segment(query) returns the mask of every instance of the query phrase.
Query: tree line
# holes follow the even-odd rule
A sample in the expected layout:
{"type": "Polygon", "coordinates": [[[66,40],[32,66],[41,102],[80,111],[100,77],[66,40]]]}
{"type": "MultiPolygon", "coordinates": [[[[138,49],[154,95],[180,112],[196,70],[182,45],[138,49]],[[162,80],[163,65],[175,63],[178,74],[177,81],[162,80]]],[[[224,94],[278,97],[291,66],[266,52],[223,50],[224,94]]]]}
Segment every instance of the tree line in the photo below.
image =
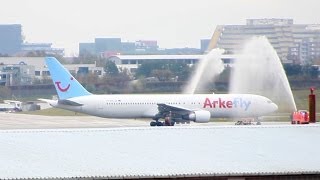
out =
{"type": "MultiPolygon", "coordinates": [[[[79,81],[84,84],[89,91],[97,92],[98,91],[111,92],[120,90],[125,91],[144,90],[147,82],[158,83],[169,82],[173,83],[177,82],[181,84],[187,82],[195,68],[195,66],[190,66],[186,63],[181,61],[167,60],[154,60],[144,61],[139,65],[134,74],[131,74],[128,69],[119,69],[114,62],[105,58],[94,55],[87,54],[82,56],[76,57],[71,60],[62,58],[64,57],[57,57],[61,63],[87,64],[92,63],[96,63],[97,66],[104,68],[104,76],[100,78],[95,74],[74,74],[79,81]]],[[[319,66],[291,64],[282,64],[289,80],[313,80],[318,79],[319,74],[318,67],[319,66]]],[[[227,67],[216,81],[228,83],[229,79],[230,73],[232,71],[232,67],[227,67]]],[[[46,78],[40,82],[34,82],[37,84],[49,83],[52,81],[48,78],[46,78]]],[[[38,56],[40,52],[32,54],[28,56],[38,56]]]]}
{"type": "Polygon", "coordinates": [[[308,64],[308,65],[290,64],[284,64],[283,66],[287,76],[289,79],[304,80],[314,80],[319,78],[319,66],[313,65],[308,64]]]}

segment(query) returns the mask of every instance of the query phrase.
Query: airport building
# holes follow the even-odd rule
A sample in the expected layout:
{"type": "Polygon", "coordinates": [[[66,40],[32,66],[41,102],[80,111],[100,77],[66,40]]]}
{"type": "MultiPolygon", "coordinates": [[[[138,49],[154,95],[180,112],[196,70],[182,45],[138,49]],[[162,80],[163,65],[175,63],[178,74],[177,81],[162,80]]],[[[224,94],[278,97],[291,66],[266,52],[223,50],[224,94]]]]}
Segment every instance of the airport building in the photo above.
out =
{"type": "Polygon", "coordinates": [[[18,64],[11,64],[7,65],[3,64],[1,65],[0,63],[0,85],[4,85],[8,86],[15,85],[23,85],[32,84],[33,79],[34,81],[35,73],[35,67],[33,66],[28,65],[22,62],[18,64]]]}
{"type": "MultiPolygon", "coordinates": [[[[131,74],[135,74],[137,69],[143,62],[150,61],[161,61],[166,60],[186,63],[187,65],[192,66],[200,60],[206,55],[195,54],[191,55],[111,55],[106,59],[114,62],[120,71],[127,70],[131,74]]],[[[15,72],[22,74],[29,78],[29,80],[24,80],[25,84],[31,83],[33,79],[41,80],[46,79],[50,74],[47,68],[43,57],[0,57],[0,63],[2,68],[14,67],[15,72]]],[[[105,72],[103,67],[99,67],[95,64],[63,64],[71,73],[76,75],[83,74],[94,74],[102,78],[105,72]]],[[[18,77],[18,75],[14,76],[0,68],[0,76],[2,85],[11,85],[15,84],[13,80],[9,80],[9,77],[18,77]]],[[[226,66],[231,66],[236,58],[237,55],[231,54],[233,55],[222,55],[222,60],[226,66]]],[[[20,81],[16,83],[20,84],[20,81]]]]}
{"type": "MultiPolygon", "coordinates": [[[[205,55],[199,55],[201,54],[197,55],[114,55],[109,57],[108,60],[114,61],[118,68],[118,69],[122,70],[126,69],[132,74],[134,74],[139,66],[140,65],[144,62],[147,61],[155,61],[160,60],[158,61],[164,60],[177,61],[185,63],[191,66],[195,64],[200,60],[204,58],[205,55]]],[[[236,57],[236,55],[222,55],[222,60],[226,66],[231,66],[234,61],[236,57]]]]}
{"type": "MultiPolygon", "coordinates": [[[[10,86],[17,85],[28,85],[32,84],[36,81],[41,81],[48,78],[50,74],[46,66],[44,57],[0,57],[0,85],[10,86]]],[[[65,66],[72,74],[77,75],[94,74],[101,78],[104,74],[104,70],[103,67],[97,67],[96,64],[67,64],[63,66],[65,66]]]]}
{"type": "Polygon", "coordinates": [[[21,52],[22,54],[26,54],[34,52],[41,52],[45,54],[50,54],[55,55],[64,56],[64,49],[62,48],[54,48],[52,47],[52,43],[23,43],[21,46],[21,52]]]}
{"type": "Polygon", "coordinates": [[[308,24],[294,24],[292,19],[248,19],[245,25],[221,25],[217,26],[211,39],[209,49],[218,48],[223,48],[229,54],[239,53],[248,39],[253,36],[266,36],[278,54],[283,63],[290,63],[305,64],[320,59],[320,25],[308,24]]]}

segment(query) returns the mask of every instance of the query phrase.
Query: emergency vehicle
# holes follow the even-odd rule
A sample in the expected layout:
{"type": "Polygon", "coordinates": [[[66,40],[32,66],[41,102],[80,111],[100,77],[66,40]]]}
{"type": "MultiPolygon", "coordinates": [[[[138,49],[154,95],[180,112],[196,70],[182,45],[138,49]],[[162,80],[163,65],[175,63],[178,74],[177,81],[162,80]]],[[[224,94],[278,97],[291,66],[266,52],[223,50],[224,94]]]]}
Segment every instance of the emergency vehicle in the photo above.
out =
{"type": "Polygon", "coordinates": [[[291,114],[291,123],[294,124],[309,124],[309,112],[306,110],[298,110],[300,111],[296,111],[291,114]]]}

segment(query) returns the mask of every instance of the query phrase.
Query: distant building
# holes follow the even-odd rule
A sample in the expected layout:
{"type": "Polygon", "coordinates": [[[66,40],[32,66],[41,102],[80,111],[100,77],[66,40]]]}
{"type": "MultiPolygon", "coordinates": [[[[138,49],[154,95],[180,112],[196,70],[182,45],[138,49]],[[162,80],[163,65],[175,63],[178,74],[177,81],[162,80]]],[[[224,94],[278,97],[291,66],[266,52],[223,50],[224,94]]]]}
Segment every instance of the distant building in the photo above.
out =
{"type": "Polygon", "coordinates": [[[158,42],[155,40],[140,40],[133,42],[121,42],[121,38],[95,38],[95,42],[91,43],[92,42],[84,43],[79,43],[79,54],[81,55],[88,54],[92,54],[99,55],[105,57],[109,57],[110,55],[125,54],[191,54],[200,53],[199,49],[189,48],[185,48],[163,49],[159,49],[158,42]]]}
{"type": "Polygon", "coordinates": [[[120,52],[122,48],[121,42],[121,38],[95,38],[95,50],[97,54],[105,53],[107,51],[116,51],[120,52]]]}
{"type": "Polygon", "coordinates": [[[21,45],[23,41],[22,39],[21,26],[20,24],[13,24],[9,25],[0,25],[0,54],[5,55],[13,55],[17,53],[21,50],[21,45]]]}
{"type": "Polygon", "coordinates": [[[202,53],[203,51],[203,53],[207,51],[210,43],[210,39],[202,39],[200,42],[200,47],[202,53]]]}
{"type": "Polygon", "coordinates": [[[36,54],[37,53],[57,55],[64,56],[64,49],[62,48],[55,48],[51,47],[53,43],[23,43],[22,34],[22,28],[20,24],[11,24],[9,25],[0,25],[0,54],[3,56],[7,56],[5,55],[12,56],[17,55],[22,56],[31,52],[36,54]]]}
{"type": "Polygon", "coordinates": [[[79,54],[80,56],[88,54],[97,55],[101,57],[107,58],[111,56],[123,54],[121,55],[161,55],[159,54],[166,55],[164,54],[171,55],[175,55],[177,54],[186,55],[203,54],[207,49],[210,43],[210,39],[205,39],[201,41],[202,50],[198,48],[190,48],[186,47],[182,48],[170,48],[172,49],[159,48],[158,42],[155,40],[138,40],[134,42],[122,42],[120,38],[95,38],[95,42],[79,43],[79,54]]]}
{"type": "MultiPolygon", "coordinates": [[[[114,62],[120,70],[122,70],[126,69],[132,74],[134,74],[139,66],[140,65],[144,62],[152,60],[160,60],[158,61],[164,60],[177,61],[185,63],[191,66],[195,64],[205,56],[205,55],[196,54],[194,55],[119,55],[111,56],[107,59],[114,62]]],[[[233,55],[222,55],[222,60],[226,66],[228,66],[233,63],[237,56],[233,55]]]]}
{"type": "Polygon", "coordinates": [[[64,56],[64,49],[62,48],[54,48],[52,47],[52,43],[23,43],[21,47],[21,51],[23,54],[27,54],[33,52],[42,52],[48,55],[48,54],[53,55],[57,55],[64,56]]]}
{"type": "Polygon", "coordinates": [[[123,54],[121,55],[166,55],[164,54],[171,55],[178,55],[176,54],[187,55],[202,54],[206,51],[208,46],[210,42],[210,39],[201,41],[202,51],[198,48],[190,48],[186,47],[182,48],[170,48],[172,49],[159,48],[158,42],[155,40],[140,40],[133,42],[122,42],[120,38],[95,38],[95,42],[83,43],[79,43],[79,55],[83,55],[87,54],[98,55],[102,57],[107,58],[111,56],[123,54]]]}
{"type": "MultiPolygon", "coordinates": [[[[0,85],[4,85],[8,86],[15,85],[25,85],[32,84],[36,80],[41,80],[46,79],[50,77],[50,73],[45,63],[45,57],[0,57],[0,85]]],[[[97,67],[96,64],[63,64],[72,74],[77,75],[94,74],[101,78],[104,74],[104,67],[97,67]]]]}
{"type": "Polygon", "coordinates": [[[294,46],[289,48],[289,58],[293,60],[295,63],[306,64],[313,64],[320,61],[320,39],[319,32],[318,34],[313,36],[313,37],[302,38],[300,42],[296,42],[294,46]]]}
{"type": "Polygon", "coordinates": [[[96,54],[95,45],[96,47],[95,43],[79,43],[79,53],[80,57],[82,55],[88,54],[92,54],[92,55],[96,54]]]}
{"type": "Polygon", "coordinates": [[[70,71],[71,74],[76,75],[84,75],[93,74],[99,76],[97,77],[102,77],[104,74],[104,68],[102,67],[97,67],[96,64],[64,64],[63,66],[70,71]]]}
{"type": "Polygon", "coordinates": [[[145,50],[143,51],[154,50],[152,51],[158,50],[159,47],[158,46],[157,41],[153,40],[138,40],[140,41],[136,41],[135,44],[137,50],[145,50]]]}
{"type": "Polygon", "coordinates": [[[209,45],[209,49],[216,48],[222,48],[226,50],[226,53],[232,54],[237,53],[242,49],[245,43],[250,37],[255,36],[266,36],[278,54],[283,63],[300,63],[303,61],[310,61],[312,56],[307,56],[307,54],[313,55],[313,53],[317,54],[319,51],[315,49],[309,48],[304,48],[305,41],[315,42],[319,39],[320,33],[320,25],[302,24],[294,24],[292,19],[248,19],[246,25],[221,25],[217,26],[215,31],[212,37],[209,45]]]}
{"type": "Polygon", "coordinates": [[[161,49],[157,51],[158,54],[169,55],[192,55],[199,54],[197,55],[203,54],[200,49],[196,48],[190,48],[187,47],[183,48],[175,48],[165,49],[161,49]]]}
{"type": "Polygon", "coordinates": [[[35,67],[33,66],[27,65],[23,63],[18,64],[0,65],[0,84],[3,85],[9,86],[16,85],[23,85],[32,84],[35,74],[34,75],[35,69],[34,71],[35,67]]]}
{"type": "Polygon", "coordinates": [[[135,42],[124,42],[120,43],[122,44],[121,52],[132,53],[134,53],[136,49],[136,45],[135,42]]]}

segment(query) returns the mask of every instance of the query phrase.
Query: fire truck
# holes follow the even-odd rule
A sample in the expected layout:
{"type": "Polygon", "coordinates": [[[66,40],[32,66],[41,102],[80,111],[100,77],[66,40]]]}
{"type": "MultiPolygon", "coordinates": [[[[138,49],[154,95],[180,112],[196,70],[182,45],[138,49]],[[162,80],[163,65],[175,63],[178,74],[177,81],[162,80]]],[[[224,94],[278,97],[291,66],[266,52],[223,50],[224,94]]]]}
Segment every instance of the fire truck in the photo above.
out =
{"type": "Polygon", "coordinates": [[[306,110],[298,110],[300,111],[296,111],[291,114],[291,123],[294,124],[309,124],[309,112],[306,110]]]}

